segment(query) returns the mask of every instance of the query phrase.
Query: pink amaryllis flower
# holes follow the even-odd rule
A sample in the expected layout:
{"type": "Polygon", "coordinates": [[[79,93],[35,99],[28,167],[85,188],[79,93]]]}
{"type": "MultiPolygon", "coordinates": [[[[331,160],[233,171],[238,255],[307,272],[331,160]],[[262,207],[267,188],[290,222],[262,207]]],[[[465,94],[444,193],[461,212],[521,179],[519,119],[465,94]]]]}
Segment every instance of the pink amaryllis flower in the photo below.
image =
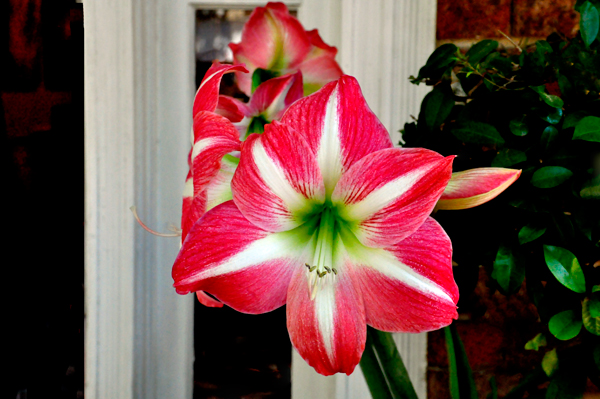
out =
{"type": "Polygon", "coordinates": [[[304,359],[321,374],[328,375],[338,372],[351,373],[360,360],[365,345],[367,324],[384,331],[403,332],[429,331],[448,325],[457,315],[458,290],[452,276],[450,240],[438,223],[429,216],[451,177],[452,157],[444,157],[430,150],[393,148],[388,133],[366,104],[355,78],[344,76],[337,81],[327,84],[319,91],[294,103],[280,121],[267,125],[263,135],[253,134],[242,144],[240,161],[232,181],[233,199],[210,210],[191,228],[173,267],[174,286],[179,294],[204,290],[238,311],[255,314],[269,312],[287,303],[287,324],[292,343],[304,359]]]}
{"type": "MultiPolygon", "coordinates": [[[[197,92],[193,107],[192,147],[188,157],[189,170],[183,195],[182,220],[182,243],[192,225],[209,209],[232,198],[230,183],[239,160],[233,153],[239,151],[241,142],[249,132],[262,131],[263,124],[279,118],[288,106],[303,96],[302,87],[302,75],[298,73],[268,80],[260,85],[252,95],[248,104],[231,97],[219,95],[219,87],[223,74],[231,72],[247,73],[247,69],[242,65],[228,65],[215,62],[207,72],[197,92]]],[[[208,306],[219,307],[223,305],[200,291],[197,294],[200,302],[208,306]]]]}
{"type": "Polygon", "coordinates": [[[258,7],[253,11],[243,29],[241,42],[237,44],[233,43],[229,45],[233,53],[235,63],[245,63],[251,74],[235,73],[241,90],[250,96],[251,90],[251,78],[254,71],[258,68],[270,71],[274,76],[278,76],[298,71],[302,72],[304,83],[304,94],[307,95],[317,90],[325,84],[339,78],[342,74],[341,69],[335,60],[337,49],[324,43],[316,30],[306,31],[297,19],[289,13],[288,8],[282,3],[272,2],[263,7],[258,7]]]}

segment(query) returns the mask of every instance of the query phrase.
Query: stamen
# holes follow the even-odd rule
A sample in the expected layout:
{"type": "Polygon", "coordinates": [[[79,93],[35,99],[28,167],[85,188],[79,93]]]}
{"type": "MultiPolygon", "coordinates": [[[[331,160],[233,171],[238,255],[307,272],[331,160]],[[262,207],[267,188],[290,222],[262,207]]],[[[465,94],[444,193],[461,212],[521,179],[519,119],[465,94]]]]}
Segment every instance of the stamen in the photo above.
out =
{"type": "Polygon", "coordinates": [[[132,212],[135,218],[140,225],[142,227],[147,231],[151,233],[152,234],[163,237],[177,237],[181,236],[181,233],[160,233],[153,230],[148,227],[142,222],[137,213],[136,207],[134,206],[130,207],[130,209],[132,212]]]}

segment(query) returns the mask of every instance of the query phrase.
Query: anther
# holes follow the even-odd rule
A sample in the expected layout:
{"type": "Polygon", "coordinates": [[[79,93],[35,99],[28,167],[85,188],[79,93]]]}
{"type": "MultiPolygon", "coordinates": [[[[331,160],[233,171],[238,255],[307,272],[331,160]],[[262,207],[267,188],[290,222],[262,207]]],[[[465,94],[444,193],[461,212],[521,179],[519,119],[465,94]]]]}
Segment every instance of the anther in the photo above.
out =
{"type": "Polygon", "coordinates": [[[317,267],[315,266],[313,266],[309,268],[309,272],[313,272],[317,267]]]}
{"type": "Polygon", "coordinates": [[[310,271],[311,266],[307,263],[305,263],[305,265],[310,271]]]}
{"type": "Polygon", "coordinates": [[[337,269],[333,267],[332,266],[332,270],[335,275],[337,275],[337,269]]]}
{"type": "Polygon", "coordinates": [[[326,266],[324,266],[324,269],[329,273],[332,271],[331,268],[330,268],[326,266]]]}

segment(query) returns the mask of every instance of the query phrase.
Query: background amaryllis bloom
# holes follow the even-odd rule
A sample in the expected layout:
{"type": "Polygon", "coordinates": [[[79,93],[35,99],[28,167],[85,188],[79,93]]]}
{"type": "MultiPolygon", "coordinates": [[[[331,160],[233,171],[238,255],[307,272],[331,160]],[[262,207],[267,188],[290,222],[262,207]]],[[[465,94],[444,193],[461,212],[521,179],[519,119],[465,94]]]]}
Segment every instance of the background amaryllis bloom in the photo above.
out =
{"type": "Polygon", "coordinates": [[[384,331],[417,332],[433,330],[450,324],[457,316],[458,289],[452,277],[451,242],[443,230],[429,215],[451,177],[452,157],[444,157],[430,150],[393,148],[388,133],[366,104],[355,78],[344,76],[312,95],[293,103],[280,122],[269,123],[263,135],[252,134],[242,145],[240,161],[232,182],[233,199],[213,208],[191,228],[173,267],[174,286],[180,294],[201,290],[207,291],[232,308],[248,313],[262,313],[271,311],[287,303],[288,330],[293,344],[305,360],[321,374],[328,375],[338,372],[351,373],[359,361],[365,346],[367,324],[384,331]]]}
{"type": "Polygon", "coordinates": [[[264,7],[258,7],[253,11],[243,29],[241,42],[237,44],[233,43],[229,44],[234,56],[234,63],[245,63],[251,74],[235,73],[240,89],[250,97],[251,91],[251,77],[255,69],[260,68],[268,70],[276,76],[301,71],[303,75],[305,96],[312,93],[327,83],[337,79],[342,75],[342,71],[335,59],[337,49],[324,43],[316,30],[306,31],[297,19],[289,14],[287,7],[282,3],[269,3],[264,7]]]}

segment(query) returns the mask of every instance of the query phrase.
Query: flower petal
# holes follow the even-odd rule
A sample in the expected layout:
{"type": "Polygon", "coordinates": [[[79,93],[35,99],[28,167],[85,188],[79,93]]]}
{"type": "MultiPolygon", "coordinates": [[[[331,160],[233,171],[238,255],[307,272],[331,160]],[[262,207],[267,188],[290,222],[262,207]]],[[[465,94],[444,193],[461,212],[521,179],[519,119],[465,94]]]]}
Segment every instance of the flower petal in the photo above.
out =
{"type": "Polygon", "coordinates": [[[183,243],[189,231],[194,224],[206,211],[206,193],[202,192],[195,196],[194,192],[192,171],[190,170],[186,179],[183,196],[181,229],[182,227],[182,235],[181,242],[183,243]]]}
{"type": "Polygon", "coordinates": [[[294,273],[287,296],[287,323],[291,341],[302,357],[320,374],[329,375],[339,372],[351,374],[358,363],[364,350],[366,339],[366,332],[365,311],[361,295],[351,280],[349,270],[334,275],[330,273],[323,279],[319,278],[319,285],[313,300],[311,293],[312,279],[318,278],[314,272],[309,272],[305,267],[294,273]]]}
{"type": "Polygon", "coordinates": [[[193,181],[194,187],[194,195],[203,190],[208,183],[216,176],[221,167],[221,161],[224,155],[240,149],[239,132],[229,120],[224,117],[211,112],[201,111],[194,117],[194,131],[195,139],[191,156],[193,181]]]}
{"type": "Polygon", "coordinates": [[[450,178],[453,156],[445,158],[436,152],[424,149],[413,149],[393,148],[379,151],[368,155],[353,165],[341,178],[332,195],[332,202],[337,208],[338,215],[347,221],[350,227],[362,244],[371,247],[385,247],[396,243],[414,233],[430,214],[450,178]]]}
{"type": "Polygon", "coordinates": [[[452,249],[450,239],[438,223],[429,217],[414,234],[395,245],[382,249],[366,247],[360,244],[349,230],[342,229],[342,237],[354,264],[353,275],[360,287],[366,309],[366,319],[368,324],[380,330],[394,332],[410,332],[414,333],[434,330],[450,324],[457,316],[456,305],[459,295],[457,286],[452,277],[452,249]]]}
{"type": "Polygon", "coordinates": [[[302,73],[298,73],[270,79],[258,86],[251,98],[249,104],[252,116],[263,114],[268,121],[279,119],[287,107],[303,96],[302,81],[302,73]]]}
{"type": "Polygon", "coordinates": [[[236,123],[240,122],[243,118],[251,115],[251,111],[246,104],[235,98],[223,95],[219,95],[217,107],[215,113],[223,116],[230,120],[232,123],[236,123]]]}
{"type": "Polygon", "coordinates": [[[197,291],[207,291],[225,304],[241,312],[257,314],[271,311],[285,304],[288,286],[294,270],[298,268],[304,268],[302,261],[311,238],[311,232],[304,226],[290,232],[272,233],[263,230],[246,220],[231,200],[210,210],[191,229],[175,262],[172,273],[176,290],[181,294],[197,291]]]}
{"type": "Polygon", "coordinates": [[[283,231],[292,229],[305,222],[312,212],[324,202],[324,189],[322,179],[314,156],[303,138],[278,121],[265,126],[265,133],[261,135],[253,134],[243,143],[240,163],[233,178],[232,185],[233,199],[240,210],[249,221],[268,231],[283,231]]]}
{"type": "Polygon", "coordinates": [[[193,106],[193,114],[194,118],[199,111],[209,111],[214,112],[217,107],[219,95],[219,88],[222,76],[226,73],[237,71],[237,73],[248,73],[248,71],[244,65],[234,65],[220,64],[219,62],[215,62],[206,73],[197,91],[193,106]]]}
{"type": "Polygon", "coordinates": [[[348,76],[342,76],[338,81],[329,83],[320,90],[312,95],[299,100],[289,107],[282,118],[282,122],[301,134],[306,139],[317,158],[328,195],[332,192],[339,178],[349,167],[369,153],[393,146],[388,133],[385,128],[369,108],[365,101],[355,78],[348,76]]]}
{"type": "Polygon", "coordinates": [[[521,170],[489,167],[491,168],[480,168],[454,173],[436,206],[436,209],[454,210],[471,208],[482,204],[489,201],[497,196],[517,180],[521,173],[521,170]]]}
{"type": "Polygon", "coordinates": [[[304,95],[309,95],[316,91],[324,85],[341,77],[343,73],[339,65],[335,60],[337,50],[335,47],[327,45],[321,38],[316,29],[307,32],[312,45],[311,51],[298,67],[302,72],[304,79],[304,95]]]}
{"type": "Polygon", "coordinates": [[[236,73],[240,89],[250,97],[251,82],[250,77],[256,67],[281,72],[289,68],[293,69],[303,60],[310,50],[310,40],[300,22],[288,12],[287,7],[282,3],[268,3],[266,7],[258,7],[254,9],[243,29],[241,42],[237,44],[229,44],[234,56],[234,62],[243,62],[247,64],[250,70],[250,75],[241,78],[240,73],[236,73]]]}
{"type": "Polygon", "coordinates": [[[196,294],[198,301],[203,305],[208,307],[212,307],[219,308],[223,307],[223,303],[214,299],[207,294],[203,291],[197,291],[196,294]]]}

